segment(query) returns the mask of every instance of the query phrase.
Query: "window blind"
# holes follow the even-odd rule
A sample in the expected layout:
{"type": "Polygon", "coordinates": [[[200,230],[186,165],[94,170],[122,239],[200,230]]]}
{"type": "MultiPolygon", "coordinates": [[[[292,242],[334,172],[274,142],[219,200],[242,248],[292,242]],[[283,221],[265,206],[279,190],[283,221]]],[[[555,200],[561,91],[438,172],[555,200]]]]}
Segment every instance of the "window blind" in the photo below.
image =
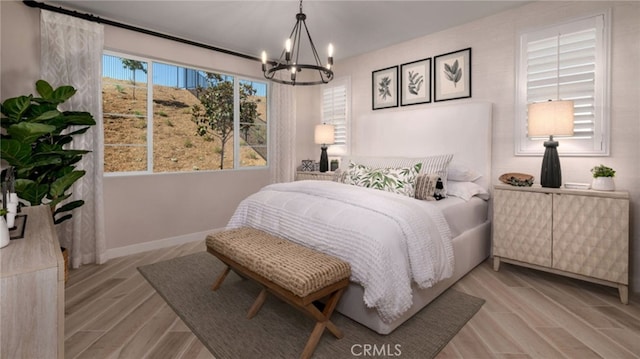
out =
{"type": "Polygon", "coordinates": [[[561,154],[582,155],[608,155],[609,100],[608,87],[608,25],[609,13],[601,13],[592,16],[520,34],[520,50],[518,56],[517,101],[516,154],[541,154],[544,149],[542,145],[543,138],[529,137],[527,133],[527,104],[551,100],[574,100],[574,136],[557,136],[562,143],[561,154]]]}
{"type": "Polygon", "coordinates": [[[595,111],[596,51],[596,28],[566,34],[562,34],[530,42],[527,46],[527,103],[543,102],[552,99],[570,100],[574,101],[574,138],[590,139],[594,137],[595,111]]]}
{"type": "Polygon", "coordinates": [[[333,145],[329,147],[329,152],[336,155],[348,153],[349,125],[349,92],[348,81],[335,81],[331,84],[323,86],[322,91],[322,122],[326,124],[330,124],[334,126],[335,136],[335,141],[333,145]]]}

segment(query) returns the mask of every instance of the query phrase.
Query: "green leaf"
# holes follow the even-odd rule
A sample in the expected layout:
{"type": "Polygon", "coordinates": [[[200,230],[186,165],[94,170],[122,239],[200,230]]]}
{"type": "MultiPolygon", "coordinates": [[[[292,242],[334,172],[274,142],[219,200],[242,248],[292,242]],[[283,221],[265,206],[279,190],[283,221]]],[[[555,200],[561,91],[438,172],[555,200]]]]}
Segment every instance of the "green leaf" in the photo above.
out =
{"type": "Polygon", "coordinates": [[[58,218],[56,218],[54,216],[54,224],[56,225],[61,223],[72,218],[72,215],[70,214],[68,214],[62,217],[58,218]]]}
{"type": "Polygon", "coordinates": [[[77,92],[75,88],[71,86],[60,86],[60,87],[54,90],[50,98],[50,100],[57,103],[61,103],[69,99],[70,98],[77,92]]]}
{"type": "Polygon", "coordinates": [[[32,120],[35,122],[42,122],[51,119],[55,118],[61,115],[61,112],[60,112],[56,110],[49,110],[39,115],[32,120]]]}
{"type": "Polygon", "coordinates": [[[16,192],[20,198],[27,201],[32,205],[38,205],[42,204],[43,198],[47,195],[48,191],[48,186],[45,184],[39,184],[32,180],[24,179],[16,179],[15,186],[16,192]]]}
{"type": "Polygon", "coordinates": [[[38,80],[36,83],[36,90],[40,95],[42,98],[46,99],[50,99],[52,95],[53,91],[52,87],[47,81],[43,80],[38,80]]]}
{"type": "Polygon", "coordinates": [[[38,123],[22,122],[11,126],[7,129],[7,133],[14,139],[22,143],[27,144],[31,144],[37,140],[41,136],[50,133],[55,130],[55,127],[50,125],[38,123]]]}
{"type": "Polygon", "coordinates": [[[30,96],[23,96],[12,98],[5,100],[1,107],[1,113],[3,114],[15,122],[21,119],[23,115],[30,107],[33,96],[29,95],[30,96]]]}
{"type": "Polygon", "coordinates": [[[30,144],[24,143],[16,140],[10,139],[0,141],[0,157],[8,162],[12,166],[17,167],[21,167],[27,165],[31,160],[31,148],[30,144]]]}
{"type": "Polygon", "coordinates": [[[82,206],[85,202],[82,200],[77,200],[65,204],[55,210],[54,215],[57,214],[64,212],[70,211],[74,209],[82,206]]]}
{"type": "Polygon", "coordinates": [[[63,196],[65,191],[69,188],[80,178],[85,175],[86,171],[82,170],[80,171],[73,171],[61,177],[56,180],[51,184],[50,195],[54,198],[63,196]]]}

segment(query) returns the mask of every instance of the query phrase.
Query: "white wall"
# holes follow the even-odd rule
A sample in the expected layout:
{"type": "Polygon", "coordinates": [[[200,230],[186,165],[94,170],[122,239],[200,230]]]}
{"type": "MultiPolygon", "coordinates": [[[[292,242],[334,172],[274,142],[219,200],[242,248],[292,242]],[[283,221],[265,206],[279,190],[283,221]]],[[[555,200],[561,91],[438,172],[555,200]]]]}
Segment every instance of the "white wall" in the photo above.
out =
{"type": "MultiPolygon", "coordinates": [[[[611,119],[611,157],[561,157],[563,180],[567,182],[590,182],[590,168],[603,162],[617,170],[615,181],[617,188],[631,192],[631,258],[633,291],[640,292],[640,140],[640,58],[640,2],[545,2],[530,4],[437,33],[342,61],[335,61],[336,76],[350,75],[352,83],[353,132],[366,133],[366,121],[361,120],[371,114],[371,72],[380,69],[469,47],[472,47],[472,98],[445,102],[449,105],[480,100],[493,102],[492,182],[496,182],[500,174],[507,172],[524,172],[539,177],[541,157],[514,157],[515,70],[517,35],[519,31],[552,24],[607,8],[612,8],[611,119]]],[[[312,139],[313,125],[320,122],[319,118],[300,115],[298,121],[298,160],[302,159],[314,147],[312,139]]],[[[298,100],[316,108],[319,115],[319,89],[315,89],[297,92],[298,100]]],[[[439,106],[444,102],[374,111],[387,113],[439,106]]],[[[438,134],[425,134],[425,141],[438,134]]],[[[307,107],[298,111],[310,112],[313,107],[307,107]]]]}
{"type": "MultiPolygon", "coordinates": [[[[232,170],[189,173],[171,173],[137,176],[109,176],[104,179],[105,226],[108,255],[113,256],[127,254],[187,240],[204,239],[205,232],[225,226],[240,201],[269,182],[268,169],[253,170],[232,170]]],[[[0,61],[1,99],[35,92],[34,85],[40,74],[40,10],[27,7],[23,3],[15,1],[0,1],[2,50],[0,61]]],[[[186,64],[259,78],[262,76],[259,63],[109,26],[105,26],[105,48],[186,64]]]]}

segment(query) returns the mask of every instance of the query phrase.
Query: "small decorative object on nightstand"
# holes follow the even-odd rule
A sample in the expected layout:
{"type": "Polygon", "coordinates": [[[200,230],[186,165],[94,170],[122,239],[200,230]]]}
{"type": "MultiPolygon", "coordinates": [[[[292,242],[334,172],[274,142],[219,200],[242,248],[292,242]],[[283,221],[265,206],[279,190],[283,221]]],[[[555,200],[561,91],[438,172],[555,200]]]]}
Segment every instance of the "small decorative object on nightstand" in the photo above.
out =
{"type": "Polygon", "coordinates": [[[302,160],[301,171],[306,172],[310,172],[314,170],[314,165],[312,160],[302,160]]]}
{"type": "Polygon", "coordinates": [[[613,179],[615,175],[615,170],[606,166],[602,165],[592,168],[591,170],[593,177],[592,187],[594,190],[607,191],[611,191],[615,190],[615,185],[613,179]]]}

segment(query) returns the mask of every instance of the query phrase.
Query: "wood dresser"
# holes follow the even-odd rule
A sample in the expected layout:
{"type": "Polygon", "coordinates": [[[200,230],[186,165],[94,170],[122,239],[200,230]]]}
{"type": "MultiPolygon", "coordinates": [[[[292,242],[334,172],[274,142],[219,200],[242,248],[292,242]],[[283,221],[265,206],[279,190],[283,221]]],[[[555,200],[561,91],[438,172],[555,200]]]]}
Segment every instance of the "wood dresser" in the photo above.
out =
{"type": "Polygon", "coordinates": [[[629,232],[629,192],[609,192],[590,190],[578,190],[543,188],[539,186],[529,187],[517,187],[497,184],[494,188],[493,203],[493,232],[492,236],[494,263],[494,270],[498,271],[501,261],[533,268],[618,288],[621,302],[628,304],[629,232]]]}
{"type": "Polygon", "coordinates": [[[64,262],[49,208],[48,206],[23,207],[21,212],[27,214],[26,227],[24,238],[12,240],[9,245],[0,250],[0,358],[64,358],[64,262]]]}

